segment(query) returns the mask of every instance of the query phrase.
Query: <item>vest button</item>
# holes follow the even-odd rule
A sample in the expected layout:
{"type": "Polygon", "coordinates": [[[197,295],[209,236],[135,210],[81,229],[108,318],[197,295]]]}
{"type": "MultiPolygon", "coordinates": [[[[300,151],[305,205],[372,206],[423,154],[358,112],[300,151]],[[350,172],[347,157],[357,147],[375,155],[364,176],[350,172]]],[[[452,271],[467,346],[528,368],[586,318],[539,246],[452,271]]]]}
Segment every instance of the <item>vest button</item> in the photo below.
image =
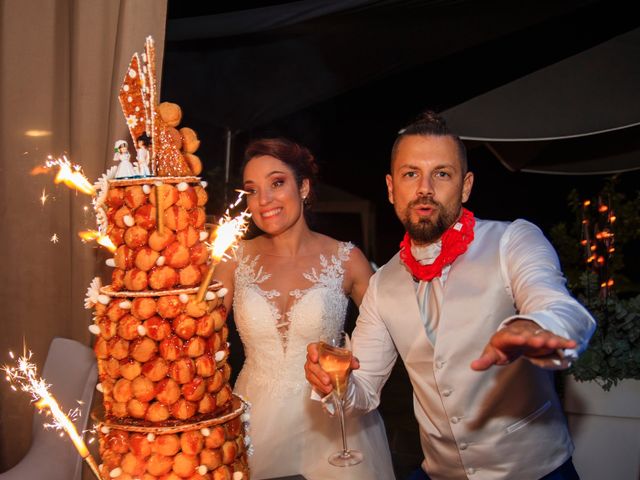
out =
{"type": "Polygon", "coordinates": [[[472,467],[471,467],[467,469],[467,473],[468,475],[472,475],[476,473],[476,469],[472,467]]]}
{"type": "Polygon", "coordinates": [[[455,416],[450,419],[451,423],[455,424],[459,423],[460,419],[460,418],[455,416]]]}
{"type": "Polygon", "coordinates": [[[437,361],[435,365],[437,369],[442,369],[444,365],[447,362],[443,361],[437,361]]]}
{"type": "Polygon", "coordinates": [[[466,450],[468,447],[468,443],[463,442],[459,444],[459,449],[462,450],[466,450]]]}
{"type": "Polygon", "coordinates": [[[449,397],[453,391],[454,390],[448,389],[446,389],[442,391],[442,395],[445,397],[449,397]]]}

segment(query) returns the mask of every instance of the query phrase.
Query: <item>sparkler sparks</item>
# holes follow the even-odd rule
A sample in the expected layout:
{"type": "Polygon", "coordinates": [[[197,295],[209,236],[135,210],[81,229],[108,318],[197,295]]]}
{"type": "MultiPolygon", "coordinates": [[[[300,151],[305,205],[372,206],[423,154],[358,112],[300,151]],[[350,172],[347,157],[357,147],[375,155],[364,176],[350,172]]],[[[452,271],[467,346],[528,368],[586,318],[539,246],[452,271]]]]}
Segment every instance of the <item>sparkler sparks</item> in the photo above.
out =
{"type": "Polygon", "coordinates": [[[50,239],[51,242],[55,244],[57,244],[59,242],[59,238],[55,232],[50,239]]]}
{"type": "Polygon", "coordinates": [[[50,195],[46,194],[44,187],[42,193],[42,194],[40,198],[40,201],[42,204],[44,206],[50,195]]]}
{"type": "MultiPolygon", "coordinates": [[[[211,253],[211,264],[200,286],[195,298],[197,302],[201,302],[204,298],[217,264],[221,262],[226,256],[226,251],[230,248],[235,248],[239,239],[244,235],[248,228],[248,220],[251,216],[250,212],[244,211],[235,217],[230,217],[229,208],[220,220],[218,225],[211,234],[211,242],[207,244],[211,253]]],[[[239,191],[240,195],[234,204],[230,205],[230,208],[238,205],[242,197],[245,192],[239,191]]]]}
{"type": "Polygon", "coordinates": [[[230,248],[235,247],[237,242],[244,234],[248,227],[248,220],[251,214],[246,211],[241,212],[238,216],[231,218],[227,212],[220,220],[212,235],[213,241],[207,244],[210,250],[212,259],[215,263],[219,263],[225,256],[225,252],[230,248]]]}
{"type": "Polygon", "coordinates": [[[85,230],[77,233],[84,243],[94,240],[100,245],[106,248],[111,252],[115,252],[117,248],[111,240],[109,236],[105,235],[100,232],[96,230],[85,230]]]}
{"type": "MultiPolygon", "coordinates": [[[[51,422],[44,424],[45,428],[49,428],[59,430],[65,429],[67,424],[66,420],[76,420],[79,414],[79,410],[75,409],[67,413],[64,421],[56,415],[57,411],[61,411],[55,400],[51,395],[49,391],[50,385],[48,385],[44,379],[38,377],[36,364],[31,363],[32,353],[30,351],[17,359],[16,366],[3,365],[2,370],[6,375],[6,380],[11,384],[11,388],[15,391],[20,390],[29,394],[32,398],[37,408],[42,409],[49,406],[49,401],[52,405],[54,404],[58,407],[56,412],[51,412],[53,417],[51,422]]],[[[13,352],[10,352],[10,358],[15,359],[13,352]]]]}
{"type": "Polygon", "coordinates": [[[72,164],[65,155],[59,158],[53,158],[50,154],[44,166],[35,167],[31,172],[32,175],[47,173],[52,167],[58,167],[58,171],[54,180],[55,184],[63,183],[68,187],[89,195],[95,195],[95,189],[82,172],[81,166],[72,164]]]}
{"type": "MultiPolygon", "coordinates": [[[[77,419],[80,413],[79,409],[72,410],[66,416],[57,401],[50,393],[50,386],[44,379],[39,377],[36,365],[30,362],[33,353],[29,352],[18,358],[16,366],[3,365],[2,370],[6,375],[6,380],[11,384],[11,388],[15,391],[20,390],[29,394],[38,410],[47,409],[52,418],[50,423],[44,424],[45,428],[51,428],[62,431],[68,435],[81,457],[88,463],[96,477],[100,478],[95,460],[91,455],[85,443],[72,421],[77,419]]],[[[10,351],[10,358],[15,359],[14,355],[10,351]]]]}

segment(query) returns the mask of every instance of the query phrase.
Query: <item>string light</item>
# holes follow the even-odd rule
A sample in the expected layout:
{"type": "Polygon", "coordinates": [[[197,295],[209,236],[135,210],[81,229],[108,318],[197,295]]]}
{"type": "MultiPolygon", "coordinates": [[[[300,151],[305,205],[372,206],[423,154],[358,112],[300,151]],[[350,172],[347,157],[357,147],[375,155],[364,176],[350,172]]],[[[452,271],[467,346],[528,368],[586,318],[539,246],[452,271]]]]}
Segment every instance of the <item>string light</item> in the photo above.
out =
{"type": "Polygon", "coordinates": [[[614,243],[615,235],[612,226],[616,218],[609,201],[599,198],[595,207],[590,199],[582,202],[582,237],[579,245],[585,249],[585,262],[588,268],[596,274],[602,295],[607,296],[615,281],[609,276],[609,268],[615,249],[614,243]]]}

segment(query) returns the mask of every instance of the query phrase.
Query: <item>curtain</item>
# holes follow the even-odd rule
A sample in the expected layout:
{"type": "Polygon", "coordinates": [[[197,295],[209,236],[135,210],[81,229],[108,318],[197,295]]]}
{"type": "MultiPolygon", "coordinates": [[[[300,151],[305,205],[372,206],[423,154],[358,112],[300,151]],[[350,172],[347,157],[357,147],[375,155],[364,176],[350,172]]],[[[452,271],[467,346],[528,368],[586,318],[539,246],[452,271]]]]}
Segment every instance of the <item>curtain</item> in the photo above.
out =
{"type": "MultiPolygon", "coordinates": [[[[33,361],[42,367],[52,338],[57,336],[71,338],[89,345],[93,339],[87,329],[92,313],[83,308],[84,295],[92,278],[99,273],[108,284],[104,263],[107,253],[79,240],[77,231],[96,227],[90,197],[53,184],[54,173],[32,176],[29,171],[45,162],[48,153],[56,157],[66,152],[72,162],[80,165],[92,183],[111,165],[114,141],[121,138],[129,140],[117,93],[132,54],[143,50],[145,36],[152,35],[155,41],[157,61],[162,61],[167,0],[0,0],[0,269],[0,304],[1,308],[0,363],[8,363],[8,350],[21,354],[24,346],[33,352],[33,361]]],[[[32,408],[25,394],[11,391],[7,383],[0,384],[0,471],[6,470],[19,461],[29,448],[32,408]]]]}

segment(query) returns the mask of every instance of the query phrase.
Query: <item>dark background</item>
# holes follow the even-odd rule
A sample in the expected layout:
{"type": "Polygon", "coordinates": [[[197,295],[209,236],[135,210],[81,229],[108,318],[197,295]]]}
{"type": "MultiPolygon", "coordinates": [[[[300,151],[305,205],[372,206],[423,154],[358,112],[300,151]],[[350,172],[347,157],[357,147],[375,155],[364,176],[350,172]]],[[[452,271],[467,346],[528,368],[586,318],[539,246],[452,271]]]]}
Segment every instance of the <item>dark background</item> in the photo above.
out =
{"type": "MultiPolygon", "coordinates": [[[[204,175],[210,183],[211,199],[207,212],[219,214],[224,210],[224,199],[234,197],[233,188],[240,186],[239,171],[243,149],[250,139],[262,136],[283,135],[308,146],[316,156],[321,169],[320,181],[373,201],[376,215],[376,249],[370,256],[380,266],[395,253],[403,232],[386,197],[384,177],[388,170],[389,152],[397,131],[422,110],[428,108],[440,111],[635,28],[640,24],[636,16],[629,14],[627,2],[584,2],[586,6],[547,18],[527,27],[496,38],[475,41],[467,48],[445,55],[432,55],[420,64],[354,85],[346,84],[349,89],[287,114],[275,113],[265,123],[243,122],[229,114],[221,120],[205,89],[195,86],[203,82],[211,84],[211,95],[220,95],[214,72],[206,71],[212,78],[189,78],[182,59],[194,59],[186,53],[231,49],[233,45],[257,45],[292,35],[291,27],[250,34],[203,40],[171,41],[171,20],[227,13],[289,2],[222,1],[205,4],[169,0],[168,27],[161,100],[176,102],[183,107],[183,125],[195,129],[202,141],[199,154],[205,166],[204,175]],[[225,130],[222,125],[226,120],[232,127],[231,182],[224,184],[225,130]]],[[[476,176],[473,193],[467,206],[479,217],[503,220],[525,218],[537,224],[546,232],[557,222],[573,220],[566,204],[568,193],[575,188],[584,197],[593,196],[602,186],[606,175],[552,175],[510,172],[484,147],[471,143],[469,147],[469,163],[476,176]]],[[[352,240],[361,245],[362,232],[356,227],[357,219],[343,214],[328,218],[323,213],[312,222],[318,230],[344,240],[352,240]]],[[[251,89],[230,92],[231,97],[220,109],[238,104],[239,110],[249,103],[247,97],[269,95],[270,89],[260,90],[260,77],[271,73],[268,66],[257,64],[251,79],[237,78],[239,85],[251,85],[251,89]]],[[[295,34],[308,49],[307,37],[330,19],[303,22],[296,26],[295,34]]],[[[446,7],[465,6],[473,2],[415,2],[407,1],[388,11],[406,9],[416,4],[442,4],[446,7]]],[[[634,193],[640,173],[621,174],[621,189],[634,193]]],[[[388,30],[400,32],[397,22],[404,19],[391,17],[379,26],[381,36],[388,30]]],[[[323,56],[340,56],[339,46],[315,46],[323,56]]],[[[467,24],[467,30],[454,33],[481,39],[481,24],[473,32],[467,24]]],[[[287,83],[287,65],[273,65],[284,71],[277,74],[287,83]]],[[[301,88],[298,77],[292,77],[291,91],[301,88]]],[[[347,60],[357,66],[358,54],[347,60]]],[[[353,35],[359,35],[356,23],[353,35]]]]}

